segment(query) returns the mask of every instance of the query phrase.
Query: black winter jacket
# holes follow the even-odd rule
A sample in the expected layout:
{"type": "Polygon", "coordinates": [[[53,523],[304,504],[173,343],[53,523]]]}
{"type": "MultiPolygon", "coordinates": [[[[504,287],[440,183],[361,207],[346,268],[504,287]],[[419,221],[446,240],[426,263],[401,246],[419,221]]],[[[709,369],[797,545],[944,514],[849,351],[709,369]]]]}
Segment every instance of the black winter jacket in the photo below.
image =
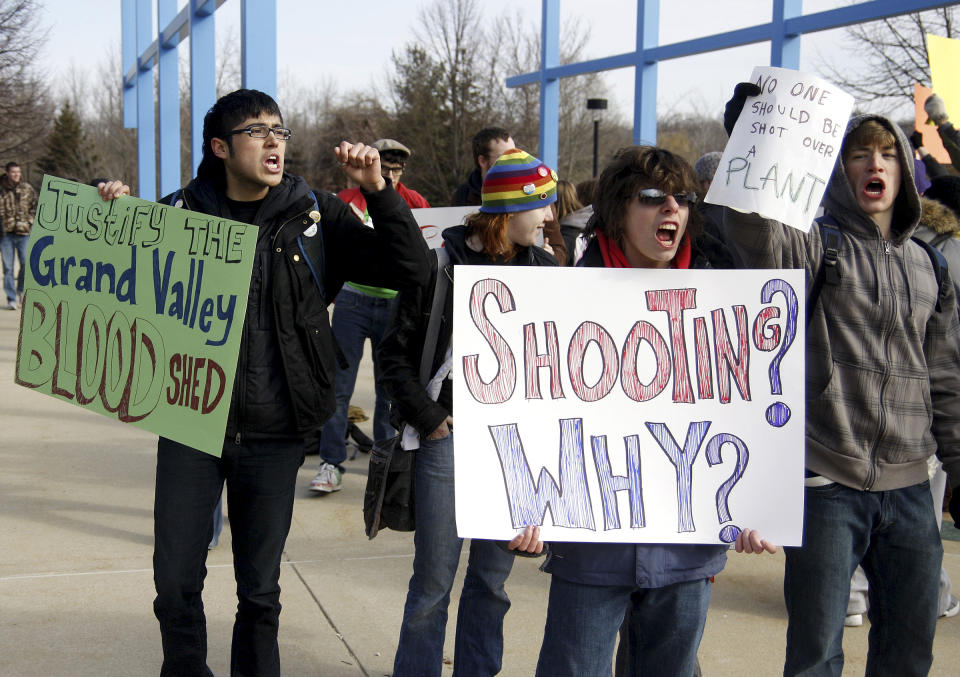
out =
{"type": "MultiPolygon", "coordinates": [[[[419,379],[420,362],[431,310],[437,272],[437,259],[431,255],[430,279],[423,287],[400,291],[391,321],[377,354],[384,386],[391,398],[396,422],[404,422],[412,426],[424,437],[434,431],[452,411],[451,381],[446,379],[436,402],[431,400],[419,379]]],[[[444,246],[449,255],[450,262],[442,273],[448,275],[452,286],[454,265],[514,265],[557,266],[558,262],[551,254],[536,246],[524,248],[509,261],[495,260],[485,254],[473,251],[466,244],[466,226],[455,226],[443,231],[444,246]]],[[[431,374],[436,373],[443,361],[452,335],[453,297],[452,288],[447,295],[431,374]]]]}
{"type": "MultiPolygon", "coordinates": [[[[259,231],[226,434],[227,439],[303,439],[308,446],[318,442],[320,430],[335,409],[334,380],[338,350],[331,331],[327,307],[347,278],[365,284],[400,289],[425,285],[429,271],[426,246],[408,206],[390,185],[379,193],[365,194],[375,229],[364,226],[334,194],[311,192],[304,179],[285,174],[278,186],[271,188],[253,220],[259,231]],[[318,213],[317,230],[310,229],[318,213]]],[[[204,213],[231,219],[225,192],[208,180],[198,178],[163,202],[204,213]]]]}

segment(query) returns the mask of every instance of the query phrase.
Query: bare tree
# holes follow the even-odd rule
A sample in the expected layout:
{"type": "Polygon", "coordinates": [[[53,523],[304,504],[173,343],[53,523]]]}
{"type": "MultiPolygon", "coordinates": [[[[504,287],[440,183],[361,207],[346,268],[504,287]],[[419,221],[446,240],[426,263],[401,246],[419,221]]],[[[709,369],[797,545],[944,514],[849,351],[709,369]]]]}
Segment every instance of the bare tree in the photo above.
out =
{"type": "MultiPolygon", "coordinates": [[[[592,117],[586,106],[587,98],[603,98],[609,94],[602,73],[590,73],[578,76],[563,78],[559,82],[559,123],[558,166],[555,168],[562,178],[576,182],[590,177],[592,170],[592,117]]],[[[505,62],[500,69],[502,83],[505,75],[532,71],[540,66],[540,34],[516,18],[502,17],[496,23],[498,33],[504,36],[505,62]]],[[[539,153],[538,143],[540,119],[539,110],[540,84],[531,84],[523,87],[503,90],[506,103],[504,114],[509,119],[515,140],[531,152],[539,153]]],[[[560,60],[563,65],[583,60],[590,33],[587,24],[577,17],[572,17],[561,26],[560,42],[561,48],[560,60]]],[[[630,142],[630,130],[618,114],[612,110],[604,118],[599,157],[609,159],[617,148],[630,142]]]]}
{"type": "Polygon", "coordinates": [[[35,0],[0,0],[0,118],[5,122],[0,128],[0,158],[16,158],[25,167],[27,179],[32,179],[30,170],[33,157],[41,150],[35,140],[49,128],[52,117],[46,87],[36,66],[39,49],[46,39],[48,31],[39,24],[40,6],[35,0]]]}
{"type": "Polygon", "coordinates": [[[960,31],[960,11],[955,7],[945,7],[924,12],[904,15],[852,26],[846,29],[847,41],[846,50],[857,59],[850,60],[864,64],[861,68],[851,69],[846,62],[841,66],[835,61],[819,64],[818,69],[824,77],[840,85],[854,96],[861,104],[870,102],[874,109],[888,110],[913,100],[913,86],[915,82],[930,86],[930,76],[926,37],[928,33],[950,38],[957,38],[960,31]]]}
{"type": "Polygon", "coordinates": [[[132,186],[138,186],[136,130],[123,128],[123,90],[119,50],[113,57],[104,61],[98,69],[92,89],[99,94],[91,98],[92,107],[82,115],[88,141],[96,150],[97,160],[94,173],[99,177],[77,177],[87,182],[93,178],[105,178],[122,180],[132,186]]]}

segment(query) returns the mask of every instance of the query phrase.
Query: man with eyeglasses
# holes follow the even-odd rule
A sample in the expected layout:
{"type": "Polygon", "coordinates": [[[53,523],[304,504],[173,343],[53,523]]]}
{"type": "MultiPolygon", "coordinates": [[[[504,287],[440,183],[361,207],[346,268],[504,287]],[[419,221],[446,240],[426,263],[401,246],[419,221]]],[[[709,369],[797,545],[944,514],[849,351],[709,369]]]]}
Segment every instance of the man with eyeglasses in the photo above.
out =
{"type": "MultiPolygon", "coordinates": [[[[365,342],[369,337],[372,349],[375,383],[375,403],[373,421],[374,437],[378,440],[391,438],[395,433],[390,423],[390,400],[381,384],[377,350],[387,326],[396,292],[394,288],[364,285],[351,281],[344,284],[337,298],[332,323],[333,335],[345,358],[336,373],[336,410],[323,429],[319,449],[320,461],[317,473],[309,487],[310,491],[325,494],[340,490],[342,486],[343,462],[347,459],[346,443],[349,403],[353,393],[365,342]]],[[[391,180],[396,191],[411,208],[429,208],[429,204],[422,195],[402,184],[400,180],[411,152],[404,144],[392,139],[380,139],[371,144],[380,154],[382,176],[391,180]]],[[[337,195],[365,225],[373,225],[366,198],[360,187],[350,187],[337,195]]],[[[354,442],[365,451],[370,451],[369,439],[355,438],[354,442]]]]}
{"type": "MultiPolygon", "coordinates": [[[[303,179],[284,172],[285,150],[291,135],[273,98],[259,91],[242,89],[221,97],[203,119],[203,158],[194,181],[163,200],[167,204],[256,225],[259,230],[238,362],[222,454],[220,459],[163,437],[159,438],[155,491],[154,610],[160,624],[164,657],[160,675],[212,675],[206,663],[206,627],[201,595],[215,507],[226,481],[238,602],[233,632],[230,675],[280,676],[278,640],[280,558],[291,522],[297,473],[307,448],[316,448],[322,426],[334,411],[335,348],[326,308],[347,277],[367,284],[400,288],[427,284],[427,248],[408,206],[381,172],[379,151],[363,144],[341,143],[334,151],[342,169],[362,190],[376,228],[366,228],[334,194],[311,191],[303,179]]],[[[119,195],[114,182],[99,189],[104,198],[119,195]]]]}

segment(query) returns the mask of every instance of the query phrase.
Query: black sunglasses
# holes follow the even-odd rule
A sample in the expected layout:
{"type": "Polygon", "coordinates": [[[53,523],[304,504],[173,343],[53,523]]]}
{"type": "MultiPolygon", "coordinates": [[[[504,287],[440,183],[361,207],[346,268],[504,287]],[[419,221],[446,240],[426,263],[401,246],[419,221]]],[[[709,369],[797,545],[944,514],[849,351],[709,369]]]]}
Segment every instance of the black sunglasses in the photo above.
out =
{"type": "MultiPolygon", "coordinates": [[[[640,203],[646,206],[659,206],[663,205],[670,194],[656,188],[649,188],[640,190],[637,197],[640,203]]],[[[695,192],[687,192],[671,194],[679,206],[688,206],[695,203],[698,197],[695,192]]]]}

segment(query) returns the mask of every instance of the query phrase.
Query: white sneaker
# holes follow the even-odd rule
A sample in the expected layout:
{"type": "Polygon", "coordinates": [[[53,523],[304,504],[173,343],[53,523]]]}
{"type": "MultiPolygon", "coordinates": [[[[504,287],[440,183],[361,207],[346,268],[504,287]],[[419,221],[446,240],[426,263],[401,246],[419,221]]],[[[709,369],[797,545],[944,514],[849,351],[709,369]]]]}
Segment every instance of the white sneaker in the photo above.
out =
{"type": "Polygon", "coordinates": [[[327,493],[338,491],[342,488],[342,472],[336,466],[324,462],[320,466],[316,475],[311,482],[309,489],[316,492],[327,493]]]}
{"type": "Polygon", "coordinates": [[[940,614],[939,618],[947,618],[955,616],[960,612],[960,601],[955,597],[951,595],[951,600],[949,605],[947,609],[941,614],[940,614]]]}
{"type": "Polygon", "coordinates": [[[850,614],[845,617],[844,625],[847,627],[858,627],[863,625],[864,620],[862,614],[850,614]]]}

